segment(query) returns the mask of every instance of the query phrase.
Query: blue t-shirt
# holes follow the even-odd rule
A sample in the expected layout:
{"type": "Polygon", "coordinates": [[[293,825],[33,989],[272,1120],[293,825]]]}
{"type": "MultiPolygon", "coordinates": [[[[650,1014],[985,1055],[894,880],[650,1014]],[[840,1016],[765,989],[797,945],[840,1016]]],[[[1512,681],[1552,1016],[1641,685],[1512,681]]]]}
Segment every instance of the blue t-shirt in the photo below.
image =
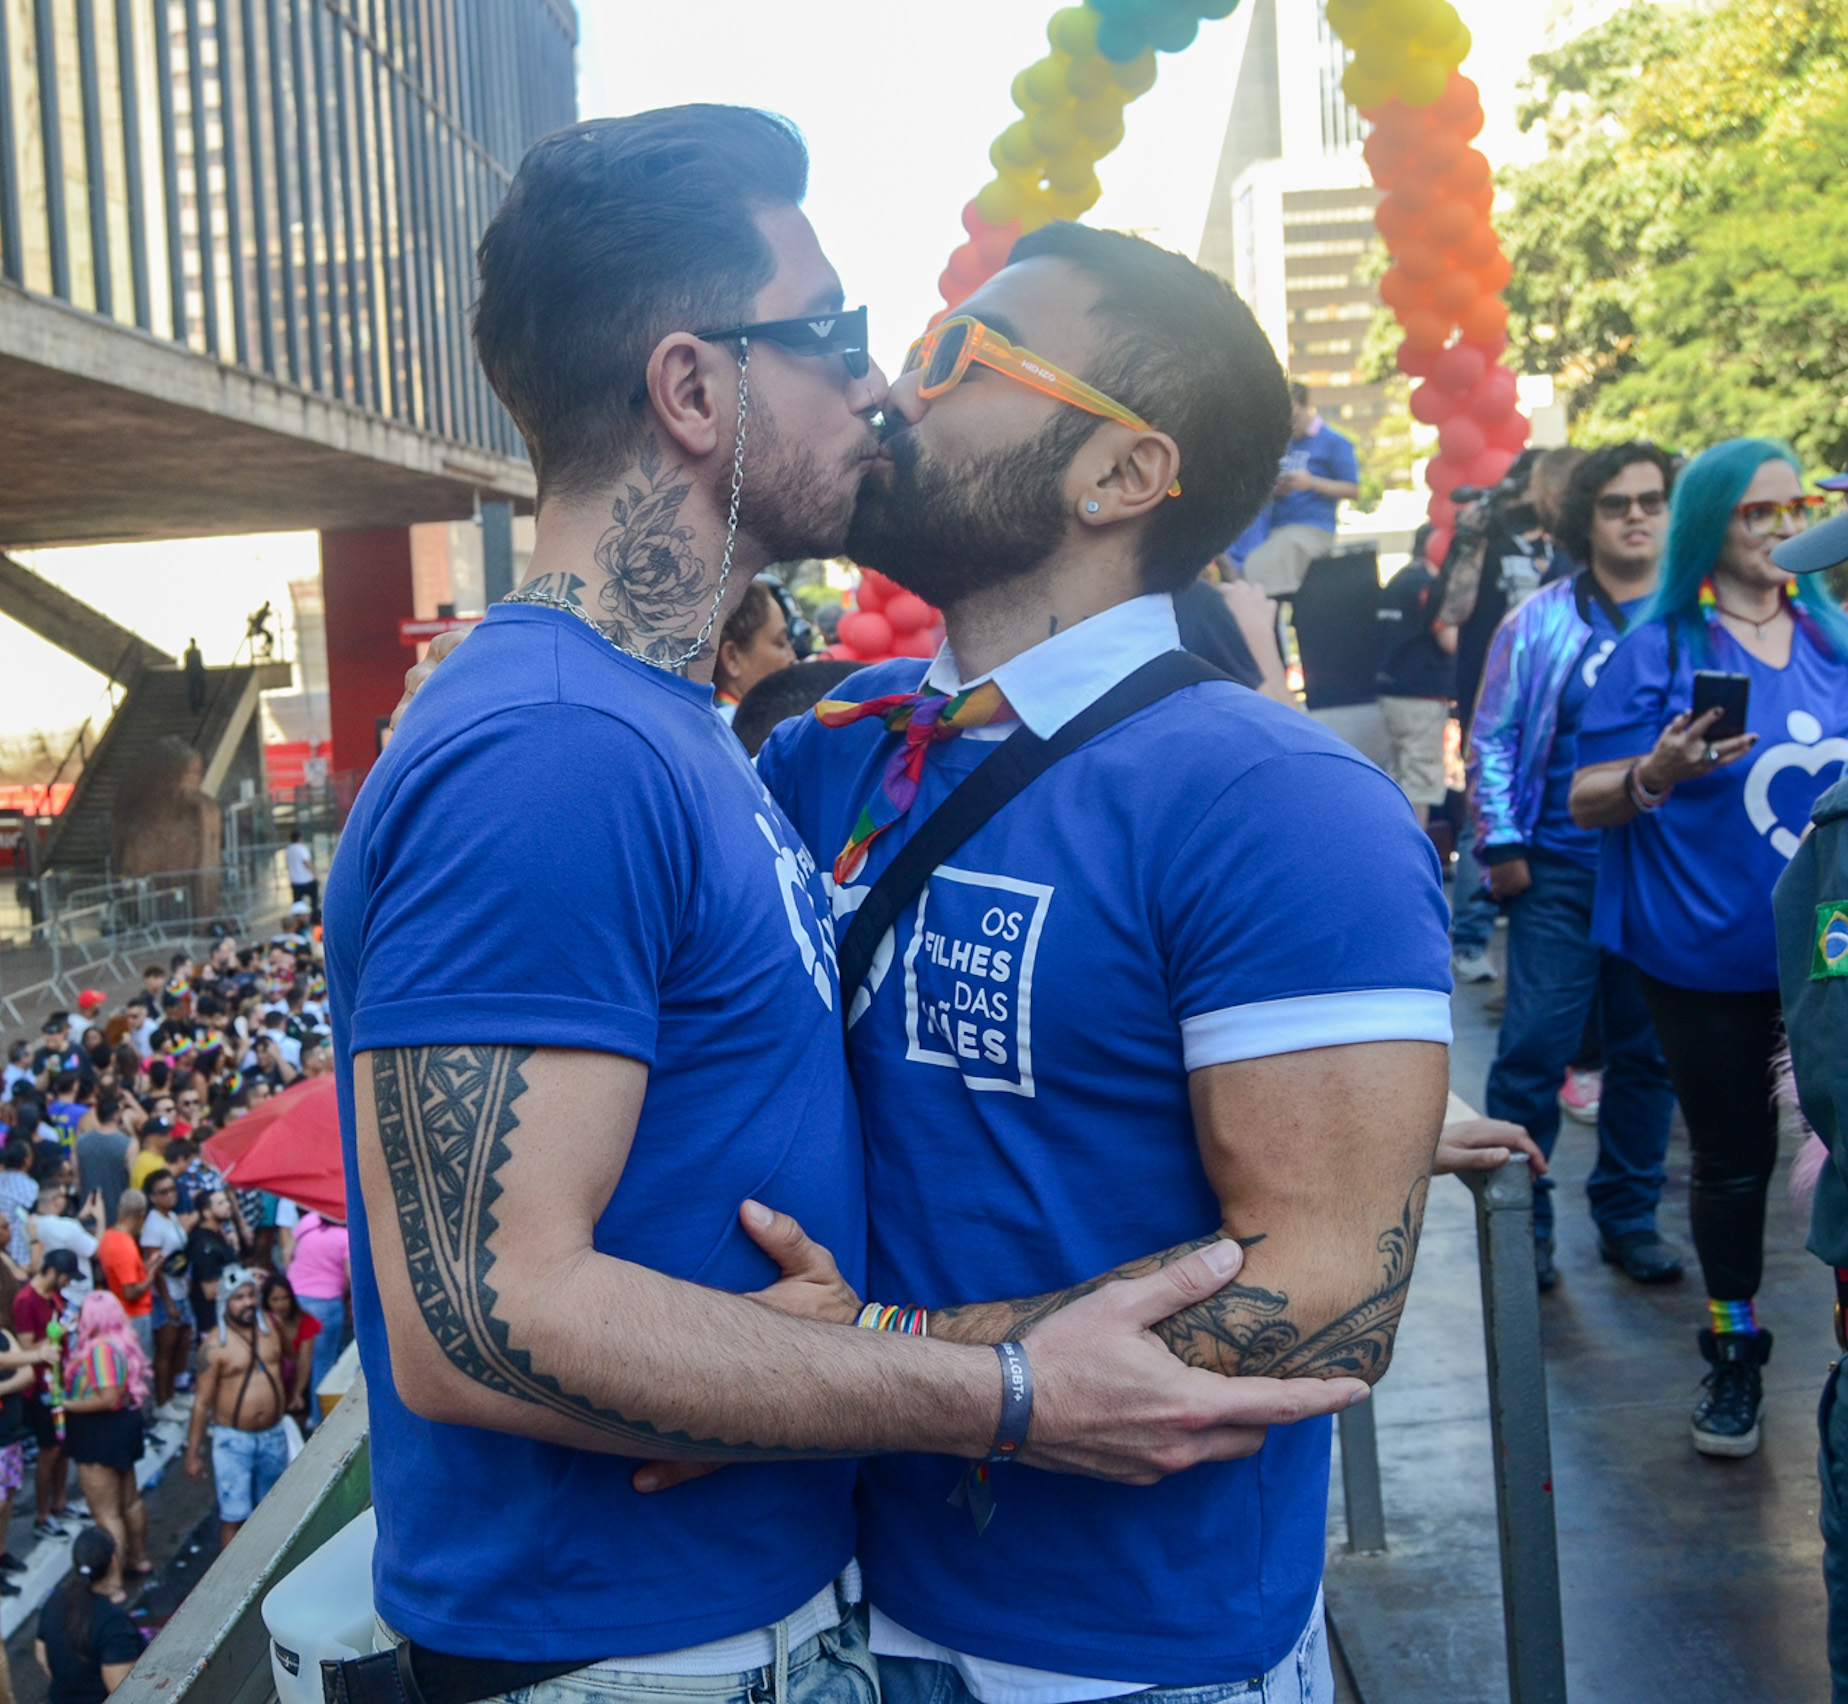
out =
{"type": "Polygon", "coordinates": [[[828,1582],[853,1553],[852,1462],[739,1464],[668,1494],[641,1497],[629,1485],[636,1460],[417,1418],[395,1395],[353,1146],[353,1054],[392,1047],[477,1043],[585,1049],[631,1056],[651,1070],[627,1168],[594,1230],[597,1249],[686,1281],[740,1293],[772,1283],[777,1273],[736,1222],[747,1195],[795,1215],[859,1284],[865,1255],[861,1140],[842,1055],[832,928],[813,864],[700,687],[626,658],[566,614],[501,604],[420,694],[359,796],[328,878],[326,942],[352,1242],[355,1316],[371,1404],[371,1474],[379,1521],[374,1587],[380,1615],[401,1632],[444,1652],[534,1661],[660,1653],[757,1628],[787,1615],[828,1582]]]}
{"type": "MultiPolygon", "coordinates": [[[[1597,868],[1601,831],[1581,828],[1573,821],[1568,806],[1571,783],[1579,763],[1578,734],[1585,707],[1604,665],[1613,652],[1621,635],[1598,598],[1588,597],[1583,608],[1592,631],[1566,682],[1557,707],[1555,733],[1549,752],[1541,808],[1532,837],[1534,846],[1591,870],[1597,868]]],[[[1627,624],[1647,600],[1641,597],[1615,604],[1627,624]]]]}
{"type": "MultiPolygon", "coordinates": [[[[1354,443],[1323,421],[1309,436],[1291,441],[1280,465],[1283,472],[1305,471],[1318,478],[1357,483],[1360,476],[1354,443]]],[[[1274,530],[1289,525],[1305,525],[1332,532],[1336,525],[1338,500],[1307,489],[1275,497],[1270,508],[1270,529],[1274,530]]]]}
{"type": "MultiPolygon", "coordinates": [[[[870,1296],[934,1306],[1051,1291],[1216,1229],[1221,1210],[1201,1164],[1187,1078],[1194,1067],[1390,1033],[1448,1040],[1447,919],[1434,852],[1395,785],[1311,719],[1227,682],[1175,692],[1059,762],[955,852],[881,949],[856,1006],[848,1045],[867,1135],[870,1296]]],[[[1279,1662],[1306,1625],[1322,1575],[1330,1439],[1326,1419],[1272,1429],[1261,1453],[1135,1489],[1006,1465],[994,1473],[995,1515],[983,1535],[947,1500],[966,1464],[926,1454],[878,1458],[863,1467],[861,1549],[869,1601],[906,1630],[963,1654],[1066,1674],[1181,1686],[1248,1678],[1279,1662]]],[[[810,718],[784,723],[759,754],[761,772],[823,865],[830,867],[897,740],[872,721],[830,730],[810,718]]],[[[913,809],[877,840],[835,911],[854,908],[915,828],[996,745],[966,736],[932,748],[913,809]]],[[[916,688],[923,664],[893,661],[852,677],[838,695],[853,701],[916,688]]]]}
{"type": "Polygon", "coordinates": [[[1779,986],[1771,892],[1797,846],[1814,800],[1839,777],[1848,754],[1848,666],[1828,652],[1807,621],[1799,620],[1788,666],[1776,670],[1751,655],[1716,621],[1708,627],[1713,663],[1698,662],[1685,624],[1678,636],[1676,666],[1670,673],[1667,625],[1656,620],[1629,631],[1612,652],[1585,709],[1577,745],[1580,766],[1646,755],[1673,716],[1692,707],[1692,675],[1699,666],[1747,674],[1751,680],[1747,727],[1760,741],[1746,757],[1677,786],[1661,809],[1602,834],[1592,936],[1664,983],[1704,990],[1767,991],[1779,986]]]}

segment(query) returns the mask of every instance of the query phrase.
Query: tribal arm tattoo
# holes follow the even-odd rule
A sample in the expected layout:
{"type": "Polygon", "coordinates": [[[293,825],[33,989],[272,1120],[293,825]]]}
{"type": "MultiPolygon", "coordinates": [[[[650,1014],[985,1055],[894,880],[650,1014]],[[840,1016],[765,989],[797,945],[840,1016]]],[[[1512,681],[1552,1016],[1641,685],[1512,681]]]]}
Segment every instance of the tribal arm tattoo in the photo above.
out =
{"type": "MultiPolygon", "coordinates": [[[[1377,1265],[1363,1296],[1320,1324],[1304,1316],[1304,1305],[1272,1280],[1268,1287],[1240,1277],[1213,1295],[1156,1324],[1152,1330],[1183,1362],[1227,1375],[1358,1377],[1373,1383],[1386,1371],[1413,1264],[1429,1182],[1421,1177],[1406,1198],[1396,1222],[1379,1235],[1373,1248],[1377,1265]]],[[[1013,1340],[1073,1301],[1114,1280],[1144,1276],[1220,1239],[1216,1232],[1129,1263],[1076,1286],[1022,1300],[931,1309],[930,1334],[964,1342],[1013,1340]]],[[[1248,1252],[1269,1239],[1262,1234],[1237,1239],[1248,1252]]]]}
{"type": "Polygon", "coordinates": [[[679,511],[693,488],[680,465],[665,466],[658,443],[647,438],[637,464],[641,480],[625,480],[625,492],[612,503],[612,522],[595,548],[594,559],[606,577],[597,590],[597,623],[619,646],[665,666],[679,657],[698,628],[712,596],[705,559],[695,551],[695,530],[679,523],[679,511]]]}
{"type": "Polygon", "coordinates": [[[521,1126],[516,1104],[529,1087],[520,1073],[535,1050],[529,1047],[435,1046],[376,1051],[371,1055],[374,1105],[413,1294],[427,1328],[449,1364],[485,1389],[534,1405],[605,1436],[619,1452],[661,1457],[696,1455],[708,1459],[764,1459],[828,1453],[699,1439],[611,1411],[536,1365],[530,1351],[513,1346],[496,1285],[491,1240],[499,1227],[494,1211],[504,1192],[498,1176],[511,1157],[509,1138],[521,1126]]]}

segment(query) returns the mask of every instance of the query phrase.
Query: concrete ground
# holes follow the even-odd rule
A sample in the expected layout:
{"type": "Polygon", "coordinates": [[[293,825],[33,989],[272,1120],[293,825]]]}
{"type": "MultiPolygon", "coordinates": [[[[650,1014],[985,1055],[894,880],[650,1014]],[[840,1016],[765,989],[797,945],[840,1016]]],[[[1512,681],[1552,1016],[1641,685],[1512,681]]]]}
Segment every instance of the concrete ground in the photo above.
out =
{"type": "MultiPolygon", "coordinates": [[[[1592,1131],[1567,1123],[1556,1153],[1560,1287],[1542,1300],[1569,1688],[1573,1704],[1812,1704],[1828,1698],[1814,1420],[1822,1379],[1836,1355],[1830,1324],[1832,1289],[1826,1270],[1808,1254],[1786,1191],[1790,1143],[1773,1186],[1760,1320],[1776,1333],[1760,1453],[1739,1463],[1697,1457],[1687,1426],[1703,1368],[1694,1346],[1705,1303],[1694,1263],[1681,1284],[1646,1290],[1601,1263],[1582,1193],[1595,1148],[1592,1131]]],[[[1363,1704],[1477,1704],[1507,1696],[1474,1216],[1467,1190],[1451,1179],[1435,1187],[1393,1368],[1376,1393],[1389,1553],[1379,1558],[1347,1554],[1336,1463],[1327,1600],[1363,1704]]],[[[1452,1088],[1479,1107],[1499,1020],[1483,1006],[1501,984],[1458,991],[1452,1088]]],[[[1686,1249],[1687,1147],[1678,1130],[1660,1224],[1686,1249]]]]}

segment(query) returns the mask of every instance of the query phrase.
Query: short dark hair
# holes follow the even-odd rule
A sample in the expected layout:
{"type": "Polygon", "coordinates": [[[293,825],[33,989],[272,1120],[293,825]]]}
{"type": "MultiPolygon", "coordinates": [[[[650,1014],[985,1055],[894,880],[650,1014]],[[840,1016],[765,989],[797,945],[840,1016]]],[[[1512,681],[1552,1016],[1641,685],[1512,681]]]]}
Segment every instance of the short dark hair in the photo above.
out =
{"type": "Polygon", "coordinates": [[[841,681],[865,667],[861,662],[832,659],[821,659],[787,666],[758,681],[741,699],[733,720],[733,730],[749,754],[754,758],[775,727],[783,721],[812,709],[841,681]]]}
{"type": "Polygon", "coordinates": [[[99,1095],[95,1108],[96,1116],[100,1124],[107,1124],[114,1121],[119,1114],[121,1103],[121,1095],[111,1092],[99,1095]]]}
{"type": "Polygon", "coordinates": [[[800,135],[786,119],[753,108],[691,105],[580,123],[541,139],[528,153],[479,246],[480,293],[473,318],[476,349],[489,381],[522,433],[535,469],[540,499],[592,488],[636,459],[647,428],[636,399],[654,346],[669,333],[729,326],[748,318],[750,302],[775,272],[775,258],[754,222],[758,209],[804,199],[809,161],[800,135]]]}
{"type": "Polygon", "coordinates": [[[753,579],[738,607],[723,625],[721,643],[730,642],[743,647],[748,646],[780,605],[770,590],[762,581],[753,579]]]}
{"type": "Polygon", "coordinates": [[[1307,407],[1311,405],[1311,394],[1307,385],[1301,382],[1291,382],[1289,386],[1289,395],[1291,403],[1295,406],[1307,407]]]}
{"type": "Polygon", "coordinates": [[[31,1164],[31,1152],[28,1143],[22,1140],[9,1140],[0,1151],[0,1166],[9,1171],[26,1171],[31,1164]]]}
{"type": "Polygon", "coordinates": [[[1022,237],[1011,250],[1010,263],[1043,257],[1064,260],[1103,285],[1093,311],[1110,329],[1085,379],[1174,439],[1181,452],[1181,497],[1167,499],[1152,513],[1145,537],[1143,568],[1147,589],[1168,592],[1185,587],[1229,540],[1236,538],[1273,494],[1278,465],[1292,435],[1285,374],[1255,318],[1226,282],[1180,255],[1123,233],[1056,221],[1022,237]]]}
{"type": "Polygon", "coordinates": [[[1560,502],[1558,523],[1554,535],[1558,543],[1582,566],[1590,566],[1590,531],[1597,495],[1630,465],[1645,463],[1658,467],[1663,476],[1665,492],[1673,488],[1675,469],[1674,459],[1657,445],[1647,441],[1630,441],[1593,450],[1573,471],[1560,502]]]}

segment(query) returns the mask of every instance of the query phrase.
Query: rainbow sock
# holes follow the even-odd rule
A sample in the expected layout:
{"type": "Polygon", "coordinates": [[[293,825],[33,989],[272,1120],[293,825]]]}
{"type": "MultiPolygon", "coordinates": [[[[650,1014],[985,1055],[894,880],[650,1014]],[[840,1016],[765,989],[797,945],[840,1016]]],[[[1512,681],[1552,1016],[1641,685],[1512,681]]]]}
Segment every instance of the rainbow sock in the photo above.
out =
{"type": "Polygon", "coordinates": [[[1755,1316],[1755,1303],[1749,1299],[1741,1301],[1721,1301],[1710,1298],[1708,1303],[1712,1330],[1717,1333],[1755,1334],[1758,1329],[1755,1316]]]}

